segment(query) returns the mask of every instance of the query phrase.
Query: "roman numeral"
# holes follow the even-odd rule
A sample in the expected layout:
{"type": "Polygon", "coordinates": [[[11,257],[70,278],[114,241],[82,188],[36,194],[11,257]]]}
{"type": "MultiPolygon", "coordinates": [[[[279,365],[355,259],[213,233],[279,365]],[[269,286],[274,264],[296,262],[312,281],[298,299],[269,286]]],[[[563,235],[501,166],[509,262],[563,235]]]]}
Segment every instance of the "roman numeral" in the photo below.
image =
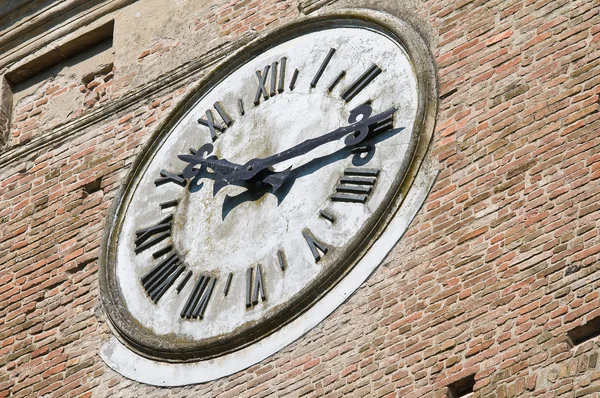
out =
{"type": "Polygon", "coordinates": [[[176,207],[178,204],[178,200],[172,200],[170,201],[164,202],[159,205],[162,211],[163,210],[172,207],[176,207]]]}
{"type": "Polygon", "coordinates": [[[335,222],[335,217],[330,213],[324,210],[320,210],[319,213],[320,216],[330,222],[333,223],[335,222]]]}
{"type": "Polygon", "coordinates": [[[190,269],[182,281],[180,283],[176,289],[177,293],[179,294],[184,288],[192,275],[192,271],[190,269]]]}
{"type": "Polygon", "coordinates": [[[172,173],[168,172],[168,171],[164,169],[160,171],[161,178],[156,179],[154,182],[157,187],[165,184],[170,182],[178,185],[182,187],[186,186],[187,182],[180,173],[179,175],[172,173]]]}
{"type": "Polygon", "coordinates": [[[280,61],[280,63],[278,87],[277,91],[281,94],[284,90],[285,86],[285,74],[287,59],[286,57],[282,57],[280,61]]]}
{"type": "Polygon", "coordinates": [[[343,71],[339,73],[339,74],[332,82],[328,88],[328,91],[331,92],[337,85],[345,75],[347,71],[343,71]]]}
{"type": "Polygon", "coordinates": [[[376,78],[382,71],[375,63],[369,69],[349,86],[342,94],[342,98],[347,102],[351,101],[354,97],[376,78]]]}
{"type": "Polygon", "coordinates": [[[295,87],[295,83],[296,83],[299,72],[299,70],[297,69],[295,69],[293,74],[292,77],[289,87],[290,91],[293,91],[295,87]]]}
{"type": "Polygon", "coordinates": [[[242,98],[238,99],[238,108],[241,115],[243,116],[245,115],[244,104],[242,98]]]}
{"type": "Polygon", "coordinates": [[[266,65],[262,73],[262,75],[260,71],[256,71],[256,75],[258,79],[258,86],[254,101],[255,106],[259,105],[261,94],[266,101],[269,97],[269,95],[265,85],[270,67],[270,65],[266,65]]]}
{"type": "Polygon", "coordinates": [[[185,319],[203,319],[205,311],[210,300],[216,282],[216,278],[202,275],[198,280],[181,313],[180,316],[185,319]]]}
{"type": "Polygon", "coordinates": [[[315,238],[309,230],[306,230],[301,233],[305,239],[314,258],[316,263],[320,261],[321,257],[321,252],[323,255],[327,254],[328,250],[327,246],[315,238]]]}
{"type": "Polygon", "coordinates": [[[336,193],[331,196],[331,201],[358,203],[365,203],[369,196],[376,181],[379,171],[378,169],[347,168],[335,189],[336,193]]]}
{"type": "Polygon", "coordinates": [[[330,61],[336,50],[335,48],[331,48],[328,53],[317,72],[313,78],[310,84],[311,88],[317,87],[316,86],[322,75],[327,66],[330,61]]]}
{"type": "Polygon", "coordinates": [[[284,271],[287,267],[287,263],[285,255],[283,251],[282,250],[278,250],[277,255],[279,264],[282,271],[284,271]]]}
{"type": "Polygon", "coordinates": [[[259,105],[261,97],[266,100],[285,90],[285,74],[287,59],[286,57],[282,57],[279,62],[274,62],[270,65],[265,66],[262,72],[260,71],[256,71],[256,75],[258,80],[258,85],[254,101],[254,105],[259,105]],[[266,86],[269,74],[271,72],[270,78],[269,91],[266,86]]]}
{"type": "Polygon", "coordinates": [[[165,259],[144,276],[141,280],[143,287],[154,303],[156,304],[168,289],[172,286],[174,282],[185,269],[185,266],[179,264],[179,260],[176,254],[173,254],[165,259]]]}
{"type": "Polygon", "coordinates": [[[135,248],[135,253],[137,254],[151,247],[169,237],[171,228],[172,214],[163,219],[157,225],[136,231],[135,248]]]}
{"type": "Polygon", "coordinates": [[[256,268],[256,274],[253,279],[253,268],[249,267],[247,270],[246,293],[246,307],[248,308],[257,305],[259,302],[259,297],[264,301],[266,300],[266,296],[264,290],[263,282],[262,269],[259,263],[256,268]]]}
{"type": "Polygon", "coordinates": [[[233,275],[234,274],[230,272],[227,279],[224,290],[224,296],[227,296],[229,291],[229,289],[231,285],[233,275]]]}
{"type": "Polygon", "coordinates": [[[224,132],[226,128],[230,126],[233,122],[228,115],[224,110],[219,102],[215,102],[213,106],[217,113],[218,113],[224,124],[224,126],[216,122],[210,109],[206,110],[205,115],[206,119],[199,118],[198,123],[203,125],[209,128],[213,142],[218,136],[217,131],[220,133],[224,132]]]}
{"type": "Polygon", "coordinates": [[[270,92],[270,97],[272,97],[276,95],[277,74],[278,68],[278,62],[273,62],[271,66],[271,71],[270,92]]]}
{"type": "Polygon", "coordinates": [[[153,258],[156,259],[172,251],[172,246],[170,245],[166,247],[157,251],[152,254],[153,258]]]}

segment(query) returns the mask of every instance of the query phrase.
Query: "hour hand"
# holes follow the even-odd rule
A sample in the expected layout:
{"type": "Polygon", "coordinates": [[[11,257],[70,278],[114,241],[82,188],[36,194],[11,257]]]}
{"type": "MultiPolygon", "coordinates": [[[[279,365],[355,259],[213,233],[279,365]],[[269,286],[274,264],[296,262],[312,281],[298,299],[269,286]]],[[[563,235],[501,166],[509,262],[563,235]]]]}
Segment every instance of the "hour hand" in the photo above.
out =
{"type": "Polygon", "coordinates": [[[213,196],[217,194],[221,189],[229,185],[241,182],[244,185],[255,183],[258,184],[263,183],[271,186],[273,192],[277,191],[283,184],[293,168],[291,166],[285,170],[278,172],[273,171],[269,169],[264,169],[252,179],[235,179],[235,181],[230,181],[230,177],[233,173],[220,174],[217,171],[213,187],[213,196]]]}
{"type": "MultiPolygon", "coordinates": [[[[206,144],[190,154],[186,154],[178,155],[178,158],[188,163],[182,173],[184,178],[193,178],[201,172],[210,169],[213,171],[214,183],[213,196],[225,186],[229,185],[228,176],[242,168],[243,166],[229,161],[225,159],[219,159],[214,155],[208,156],[213,150],[213,144],[206,144]]],[[[259,182],[265,183],[272,186],[274,192],[280,188],[292,168],[279,172],[274,172],[270,170],[265,170],[261,173],[259,182]]]]}
{"type": "Polygon", "coordinates": [[[213,151],[213,145],[209,143],[204,145],[196,151],[190,150],[192,154],[186,154],[178,155],[178,158],[189,164],[184,169],[182,174],[184,178],[193,178],[202,171],[206,171],[208,167],[216,174],[222,175],[225,174],[229,174],[239,169],[241,165],[230,162],[225,159],[219,159],[215,156],[206,156],[213,151]]]}

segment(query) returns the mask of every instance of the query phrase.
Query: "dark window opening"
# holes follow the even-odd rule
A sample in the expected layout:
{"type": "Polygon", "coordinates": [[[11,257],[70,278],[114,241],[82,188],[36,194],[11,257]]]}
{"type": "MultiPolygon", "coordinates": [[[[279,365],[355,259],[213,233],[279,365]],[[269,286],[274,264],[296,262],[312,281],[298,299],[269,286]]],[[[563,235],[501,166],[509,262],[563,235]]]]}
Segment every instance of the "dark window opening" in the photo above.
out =
{"type": "Polygon", "coordinates": [[[453,398],[466,397],[470,395],[474,391],[475,379],[475,374],[473,374],[454,382],[447,386],[448,390],[448,395],[447,393],[448,398],[453,398]]]}
{"type": "Polygon", "coordinates": [[[97,192],[101,190],[101,185],[102,177],[98,177],[98,178],[84,185],[83,188],[84,193],[83,196],[86,197],[93,193],[97,192]]]}
{"type": "Polygon", "coordinates": [[[576,327],[567,332],[568,339],[569,339],[573,346],[575,346],[583,343],[600,335],[600,316],[589,321],[585,324],[576,327]]]}

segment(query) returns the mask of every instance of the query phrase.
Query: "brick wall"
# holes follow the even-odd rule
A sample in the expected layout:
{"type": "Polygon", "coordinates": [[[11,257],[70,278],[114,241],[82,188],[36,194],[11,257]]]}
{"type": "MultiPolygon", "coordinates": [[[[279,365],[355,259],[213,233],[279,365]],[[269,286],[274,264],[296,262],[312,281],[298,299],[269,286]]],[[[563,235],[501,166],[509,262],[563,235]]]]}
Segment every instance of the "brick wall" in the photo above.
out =
{"type": "MultiPolygon", "coordinates": [[[[104,365],[96,351],[110,334],[98,297],[97,257],[107,210],[132,161],[154,129],[190,87],[184,84],[93,126],[63,144],[45,148],[33,156],[0,166],[0,396],[214,396],[225,397],[300,396],[445,397],[448,384],[475,373],[475,397],[569,397],[600,396],[599,338],[572,347],[567,343],[566,332],[600,315],[599,224],[600,131],[598,94],[600,90],[600,0],[464,0],[460,1],[430,0],[411,8],[411,2],[376,1],[352,2],[392,11],[411,9],[410,18],[427,37],[439,69],[440,107],[431,152],[441,171],[433,190],[409,230],[380,268],[344,305],[303,338],[248,370],[210,383],[166,390],[131,382],[104,365]]],[[[198,35],[217,26],[217,35],[235,36],[251,29],[266,31],[299,17],[297,1],[253,1],[212,4],[201,19],[194,15],[182,23],[198,35]]],[[[92,99],[103,83],[95,80],[85,85],[47,81],[40,83],[40,95],[15,106],[11,143],[18,148],[29,125],[31,134],[48,127],[35,123],[35,110],[59,99],[53,85],[85,91],[92,99]]],[[[192,44],[177,40],[156,38],[153,49],[138,48],[131,62],[142,63],[167,53],[161,49],[192,44]]],[[[130,80],[115,67],[114,82],[130,80]]],[[[125,84],[111,98],[127,93],[125,84]]]]}
{"type": "Polygon", "coordinates": [[[91,74],[82,79],[76,79],[71,76],[59,76],[51,78],[38,85],[33,93],[22,98],[15,103],[8,145],[13,147],[30,141],[36,132],[43,132],[69,120],[75,120],[101,103],[110,99],[110,94],[112,90],[113,76],[112,65],[109,65],[109,69],[95,75],[91,74]],[[62,112],[52,108],[63,108],[62,112]]]}

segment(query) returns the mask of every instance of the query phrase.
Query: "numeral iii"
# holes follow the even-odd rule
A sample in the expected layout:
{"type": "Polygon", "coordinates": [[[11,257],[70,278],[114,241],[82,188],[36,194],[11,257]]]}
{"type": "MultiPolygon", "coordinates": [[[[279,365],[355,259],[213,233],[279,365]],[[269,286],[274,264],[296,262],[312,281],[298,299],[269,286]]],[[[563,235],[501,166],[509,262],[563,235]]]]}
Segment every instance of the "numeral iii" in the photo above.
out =
{"type": "Polygon", "coordinates": [[[375,169],[347,168],[335,189],[336,193],[331,196],[332,201],[342,202],[365,203],[370,193],[379,173],[379,170],[375,169]]]}

